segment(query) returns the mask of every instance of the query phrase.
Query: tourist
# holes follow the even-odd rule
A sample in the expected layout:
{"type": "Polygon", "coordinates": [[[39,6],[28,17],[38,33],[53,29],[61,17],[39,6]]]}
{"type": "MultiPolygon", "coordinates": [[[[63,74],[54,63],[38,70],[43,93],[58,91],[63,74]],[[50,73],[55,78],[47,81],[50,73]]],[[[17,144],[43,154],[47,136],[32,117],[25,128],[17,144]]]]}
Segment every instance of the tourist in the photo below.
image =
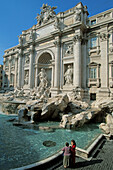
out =
{"type": "Polygon", "coordinates": [[[66,142],[66,146],[61,150],[64,152],[63,164],[64,168],[65,168],[69,167],[70,163],[70,159],[71,151],[71,146],[70,148],[69,143],[66,142]]]}
{"type": "Polygon", "coordinates": [[[74,168],[75,164],[75,156],[76,152],[75,147],[76,149],[76,144],[74,140],[71,140],[71,164],[74,168]]]}

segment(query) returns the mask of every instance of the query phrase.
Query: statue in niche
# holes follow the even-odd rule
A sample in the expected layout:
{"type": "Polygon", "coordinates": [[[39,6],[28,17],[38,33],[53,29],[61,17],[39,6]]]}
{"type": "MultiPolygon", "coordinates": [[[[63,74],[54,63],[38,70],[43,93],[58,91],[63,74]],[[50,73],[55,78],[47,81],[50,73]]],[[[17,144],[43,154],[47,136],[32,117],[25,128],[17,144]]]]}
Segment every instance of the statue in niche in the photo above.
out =
{"type": "Polygon", "coordinates": [[[69,44],[65,53],[68,54],[73,54],[73,45],[71,44],[70,46],[69,44]]]}
{"type": "Polygon", "coordinates": [[[41,25],[43,23],[49,22],[48,21],[49,19],[54,17],[56,14],[54,10],[55,9],[58,7],[53,7],[46,5],[48,4],[43,4],[42,9],[41,7],[42,10],[40,15],[38,14],[37,13],[37,18],[36,16],[38,24],[41,25]]]}
{"type": "Polygon", "coordinates": [[[47,78],[47,73],[46,75],[45,69],[42,68],[40,72],[37,77],[39,76],[40,81],[42,76],[42,78],[47,78]]]}
{"type": "Polygon", "coordinates": [[[33,38],[33,30],[30,31],[29,39],[32,40],[33,38]]]}
{"type": "Polygon", "coordinates": [[[37,77],[39,76],[40,82],[38,89],[37,97],[41,99],[41,100],[45,100],[43,99],[48,97],[47,92],[49,94],[50,93],[47,87],[48,86],[47,75],[45,71],[46,70],[42,68],[40,72],[37,77]]]}
{"type": "Polygon", "coordinates": [[[19,40],[19,44],[22,45],[22,35],[18,36],[19,40]]]}
{"type": "Polygon", "coordinates": [[[44,70],[43,67],[38,75],[40,80],[39,89],[40,91],[41,88],[45,89],[46,88],[48,83],[47,78],[47,73],[46,75],[45,68],[44,70]]]}
{"type": "Polygon", "coordinates": [[[40,77],[40,81],[39,88],[46,88],[47,86],[47,82],[48,84],[46,77],[40,77]]]}
{"type": "Polygon", "coordinates": [[[26,86],[28,84],[29,76],[28,71],[25,76],[25,77],[24,81],[26,86]]]}
{"type": "Polygon", "coordinates": [[[74,9],[76,10],[75,13],[75,21],[81,21],[81,12],[78,8],[74,9]]]}
{"type": "Polygon", "coordinates": [[[65,84],[68,85],[72,85],[73,79],[72,81],[73,70],[71,66],[72,65],[68,65],[68,68],[64,75],[65,80],[65,84]]]}
{"type": "Polygon", "coordinates": [[[26,56],[25,59],[25,64],[29,64],[30,60],[29,56],[26,56]]]}

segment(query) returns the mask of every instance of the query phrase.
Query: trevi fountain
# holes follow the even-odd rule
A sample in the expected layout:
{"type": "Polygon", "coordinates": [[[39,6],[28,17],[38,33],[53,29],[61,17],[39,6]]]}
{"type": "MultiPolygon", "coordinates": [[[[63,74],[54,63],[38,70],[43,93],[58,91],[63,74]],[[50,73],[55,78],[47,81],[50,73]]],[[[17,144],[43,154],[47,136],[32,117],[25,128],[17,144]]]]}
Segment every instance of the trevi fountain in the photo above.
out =
{"type": "MultiPolygon", "coordinates": [[[[34,163],[46,160],[59,153],[62,154],[61,149],[68,140],[69,143],[71,139],[75,139],[77,146],[77,156],[81,156],[87,158],[90,154],[89,147],[90,149],[93,143],[93,151],[94,149],[94,143],[104,135],[104,137],[109,138],[113,135],[113,111],[112,86],[110,86],[110,91],[100,87],[105,87],[105,81],[100,81],[100,64],[91,61],[88,65],[81,65],[81,60],[86,64],[85,56],[86,44],[87,42],[86,33],[82,34],[82,32],[85,27],[88,13],[87,8],[80,3],[73,8],[64,13],[55,14],[56,7],[51,7],[46,4],[43,4],[41,14],[37,16],[38,23],[30,29],[26,31],[23,31],[21,36],[19,36],[19,45],[11,49],[5,51],[4,60],[4,77],[3,88],[0,92],[0,102],[1,100],[0,109],[0,169],[5,170],[12,169],[34,164],[34,163]],[[94,71],[94,77],[88,79],[88,87],[86,87],[87,82],[86,81],[87,77],[86,70],[87,66],[94,71]],[[97,96],[96,100],[91,101],[89,97],[93,94],[97,96]],[[68,15],[74,17],[74,21],[69,19],[68,15]],[[15,57],[15,67],[13,64],[13,57],[15,57]],[[81,47],[84,53],[80,51],[81,47]],[[54,31],[50,34],[51,29],[54,31]],[[65,20],[67,16],[69,20],[65,20]],[[64,35],[64,39],[60,37],[64,35]],[[63,58],[58,57],[63,55],[63,58]],[[46,43],[44,38],[48,41],[46,43]],[[64,17],[64,24],[63,21],[63,16],[64,17]],[[98,69],[96,73],[95,69],[98,69]],[[36,35],[37,28],[38,30],[36,35]]],[[[101,49],[95,52],[91,52],[91,48],[89,52],[92,55],[98,55],[101,49]]],[[[106,40],[106,36],[102,37],[99,40],[106,40]]],[[[112,15],[108,15],[105,20],[112,15]]],[[[104,67],[101,68],[106,71],[104,67]]]]}

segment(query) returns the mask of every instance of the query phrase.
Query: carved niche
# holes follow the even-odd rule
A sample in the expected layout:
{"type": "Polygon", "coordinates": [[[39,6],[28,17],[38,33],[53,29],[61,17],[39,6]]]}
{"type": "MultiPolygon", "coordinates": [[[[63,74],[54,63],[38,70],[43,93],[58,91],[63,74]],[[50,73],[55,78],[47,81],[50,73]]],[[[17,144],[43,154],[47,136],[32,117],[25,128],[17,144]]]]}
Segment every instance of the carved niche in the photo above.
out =
{"type": "Polygon", "coordinates": [[[30,59],[29,55],[26,55],[25,58],[25,65],[28,64],[29,64],[30,60],[30,59]]]}
{"type": "Polygon", "coordinates": [[[28,85],[29,79],[29,71],[27,70],[25,71],[24,84],[27,85],[28,85]]]}
{"type": "Polygon", "coordinates": [[[71,65],[68,65],[66,70],[64,74],[64,81],[65,79],[64,84],[67,85],[72,85],[73,83],[73,69],[71,65]]]}

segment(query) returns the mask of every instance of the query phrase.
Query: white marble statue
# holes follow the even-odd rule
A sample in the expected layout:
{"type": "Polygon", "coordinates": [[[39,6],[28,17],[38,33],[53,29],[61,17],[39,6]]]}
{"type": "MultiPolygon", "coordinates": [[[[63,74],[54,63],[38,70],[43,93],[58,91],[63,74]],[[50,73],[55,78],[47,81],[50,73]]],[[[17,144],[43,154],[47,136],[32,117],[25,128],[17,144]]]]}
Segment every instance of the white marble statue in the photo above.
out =
{"type": "Polygon", "coordinates": [[[28,83],[29,78],[28,71],[25,76],[25,77],[24,81],[26,86],[28,83]]]}
{"type": "Polygon", "coordinates": [[[25,59],[25,64],[29,64],[30,60],[29,56],[26,56],[25,59]]]}
{"type": "Polygon", "coordinates": [[[54,10],[55,9],[58,7],[53,7],[46,5],[48,4],[43,4],[42,9],[41,7],[42,10],[40,16],[38,13],[37,16],[37,21],[40,26],[43,22],[44,23],[48,22],[49,19],[54,17],[56,14],[54,10]]]}
{"type": "Polygon", "coordinates": [[[40,72],[37,77],[39,76],[40,84],[39,82],[38,92],[36,96],[42,100],[45,98],[48,98],[50,93],[51,92],[47,90],[50,89],[46,87],[48,87],[47,75],[44,69],[42,68],[40,72]]]}
{"type": "Polygon", "coordinates": [[[19,44],[22,45],[22,36],[20,36],[22,35],[18,36],[19,44]]]}
{"type": "Polygon", "coordinates": [[[67,85],[72,84],[73,80],[72,81],[73,70],[71,66],[69,65],[68,64],[68,68],[64,75],[65,81],[66,86],[67,85]]]}
{"type": "Polygon", "coordinates": [[[33,30],[31,30],[29,36],[29,40],[32,40],[33,38],[33,30]]]}
{"type": "Polygon", "coordinates": [[[48,81],[47,81],[46,77],[44,78],[45,77],[40,77],[40,82],[39,87],[46,88],[47,86],[48,81]]]}
{"type": "Polygon", "coordinates": [[[41,79],[42,78],[47,78],[47,73],[46,75],[45,69],[42,68],[40,72],[37,77],[39,76],[40,81],[41,79]]]}
{"type": "Polygon", "coordinates": [[[79,8],[76,8],[75,17],[75,21],[81,21],[81,12],[79,8]]]}
{"type": "Polygon", "coordinates": [[[54,25],[55,29],[59,29],[60,31],[60,25],[59,18],[57,17],[55,17],[55,21],[54,25]]]}

